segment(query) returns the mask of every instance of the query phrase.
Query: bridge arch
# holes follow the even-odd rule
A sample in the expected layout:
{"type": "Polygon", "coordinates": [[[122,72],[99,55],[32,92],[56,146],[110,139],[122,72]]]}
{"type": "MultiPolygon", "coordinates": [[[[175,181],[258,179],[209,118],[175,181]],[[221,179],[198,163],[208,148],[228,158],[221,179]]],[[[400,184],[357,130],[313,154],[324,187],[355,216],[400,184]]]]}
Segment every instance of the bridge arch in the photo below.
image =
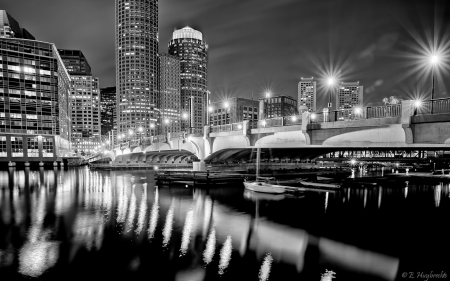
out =
{"type": "Polygon", "coordinates": [[[267,135],[262,137],[256,141],[255,146],[258,147],[299,147],[306,146],[307,142],[304,134],[300,131],[290,131],[288,132],[278,132],[272,135],[267,135]]]}
{"type": "Polygon", "coordinates": [[[249,147],[250,143],[249,139],[245,136],[242,135],[240,136],[216,137],[213,142],[212,149],[213,153],[223,149],[236,148],[242,148],[249,147]]]}
{"type": "Polygon", "coordinates": [[[128,154],[132,153],[131,152],[130,148],[127,148],[123,150],[122,155],[128,154]]]}
{"type": "Polygon", "coordinates": [[[132,152],[134,153],[139,152],[141,152],[141,148],[138,146],[134,148],[132,152]]]}

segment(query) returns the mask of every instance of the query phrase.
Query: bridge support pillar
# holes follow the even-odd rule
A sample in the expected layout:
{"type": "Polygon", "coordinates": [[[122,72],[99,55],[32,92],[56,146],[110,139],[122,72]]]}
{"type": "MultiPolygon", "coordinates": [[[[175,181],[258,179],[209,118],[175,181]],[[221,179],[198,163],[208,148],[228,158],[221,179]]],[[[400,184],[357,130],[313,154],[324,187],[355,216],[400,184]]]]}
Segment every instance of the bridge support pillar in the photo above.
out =
{"type": "Polygon", "coordinates": [[[301,127],[303,135],[305,136],[305,141],[306,145],[311,145],[311,134],[309,130],[308,132],[308,126],[310,123],[310,113],[306,111],[302,113],[302,127],[301,127]]]}
{"type": "Polygon", "coordinates": [[[411,100],[403,100],[401,101],[402,107],[401,123],[405,134],[405,143],[408,144],[412,144],[414,143],[413,134],[411,127],[410,128],[411,122],[411,116],[413,116],[414,112],[414,102],[411,100]]]}

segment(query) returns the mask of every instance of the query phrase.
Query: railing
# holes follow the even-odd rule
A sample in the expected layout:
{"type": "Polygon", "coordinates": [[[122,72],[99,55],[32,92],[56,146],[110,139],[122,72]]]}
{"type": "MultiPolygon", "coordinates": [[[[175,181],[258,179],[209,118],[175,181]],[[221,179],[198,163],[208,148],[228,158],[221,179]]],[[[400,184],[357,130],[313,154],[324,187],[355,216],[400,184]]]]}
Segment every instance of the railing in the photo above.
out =
{"type": "Polygon", "coordinates": [[[259,128],[278,127],[282,127],[283,125],[283,117],[278,117],[274,118],[261,120],[258,121],[257,126],[259,128]]]}
{"type": "Polygon", "coordinates": [[[219,125],[210,127],[212,128],[211,132],[213,133],[226,132],[234,131],[238,131],[243,129],[243,123],[233,123],[231,124],[219,125]]]}
{"type": "Polygon", "coordinates": [[[300,125],[302,124],[302,116],[300,115],[293,115],[295,116],[283,117],[283,126],[287,126],[300,125]]]}
{"type": "Polygon", "coordinates": [[[450,98],[440,98],[442,99],[437,99],[424,102],[421,102],[420,105],[415,108],[414,115],[429,114],[437,114],[450,113],[450,98]]]}
{"type": "Polygon", "coordinates": [[[371,118],[377,118],[396,117],[400,117],[402,113],[402,105],[400,104],[392,104],[394,105],[390,105],[371,107],[367,107],[366,111],[366,115],[368,119],[371,118]]]}

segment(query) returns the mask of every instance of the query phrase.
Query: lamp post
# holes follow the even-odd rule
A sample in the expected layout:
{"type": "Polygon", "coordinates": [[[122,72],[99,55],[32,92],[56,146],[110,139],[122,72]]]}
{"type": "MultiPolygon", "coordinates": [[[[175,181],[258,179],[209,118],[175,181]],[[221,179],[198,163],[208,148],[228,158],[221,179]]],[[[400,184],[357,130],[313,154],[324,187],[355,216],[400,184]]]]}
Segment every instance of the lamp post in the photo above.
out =
{"type": "Polygon", "coordinates": [[[440,58],[436,55],[432,55],[430,59],[432,71],[432,81],[431,98],[431,114],[433,114],[434,108],[434,101],[435,83],[435,68],[438,63],[439,59],[440,58]]]}
{"type": "Polygon", "coordinates": [[[228,122],[229,117],[228,119],[228,117],[230,105],[228,101],[225,101],[223,105],[224,105],[225,110],[226,114],[225,118],[226,117],[225,125],[226,124],[230,123],[231,125],[231,113],[230,116],[230,122],[228,122]]]}
{"type": "Polygon", "coordinates": [[[329,119],[330,119],[331,119],[332,103],[332,92],[333,86],[335,83],[335,79],[333,77],[329,77],[327,81],[327,83],[329,90],[329,97],[328,106],[327,104],[328,109],[329,119]]]}

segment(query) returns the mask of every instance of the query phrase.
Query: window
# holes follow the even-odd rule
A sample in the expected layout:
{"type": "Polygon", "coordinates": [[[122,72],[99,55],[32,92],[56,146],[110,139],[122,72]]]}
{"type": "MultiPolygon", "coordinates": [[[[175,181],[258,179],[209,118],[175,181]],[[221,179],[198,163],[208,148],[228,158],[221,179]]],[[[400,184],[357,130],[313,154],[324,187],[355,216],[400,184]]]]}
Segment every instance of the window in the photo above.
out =
{"type": "Polygon", "coordinates": [[[7,151],[6,140],[6,136],[0,136],[0,157],[7,157],[7,151]]]}
{"type": "Polygon", "coordinates": [[[12,157],[23,157],[23,139],[21,138],[15,137],[11,137],[11,143],[12,153],[12,157]]]}
{"type": "Polygon", "coordinates": [[[38,137],[28,137],[27,140],[28,150],[27,148],[28,157],[39,157],[38,141],[38,137]]]}
{"type": "Polygon", "coordinates": [[[54,151],[53,138],[45,137],[43,137],[42,140],[43,141],[42,145],[43,145],[42,149],[43,157],[53,157],[54,155],[54,151]]]}

